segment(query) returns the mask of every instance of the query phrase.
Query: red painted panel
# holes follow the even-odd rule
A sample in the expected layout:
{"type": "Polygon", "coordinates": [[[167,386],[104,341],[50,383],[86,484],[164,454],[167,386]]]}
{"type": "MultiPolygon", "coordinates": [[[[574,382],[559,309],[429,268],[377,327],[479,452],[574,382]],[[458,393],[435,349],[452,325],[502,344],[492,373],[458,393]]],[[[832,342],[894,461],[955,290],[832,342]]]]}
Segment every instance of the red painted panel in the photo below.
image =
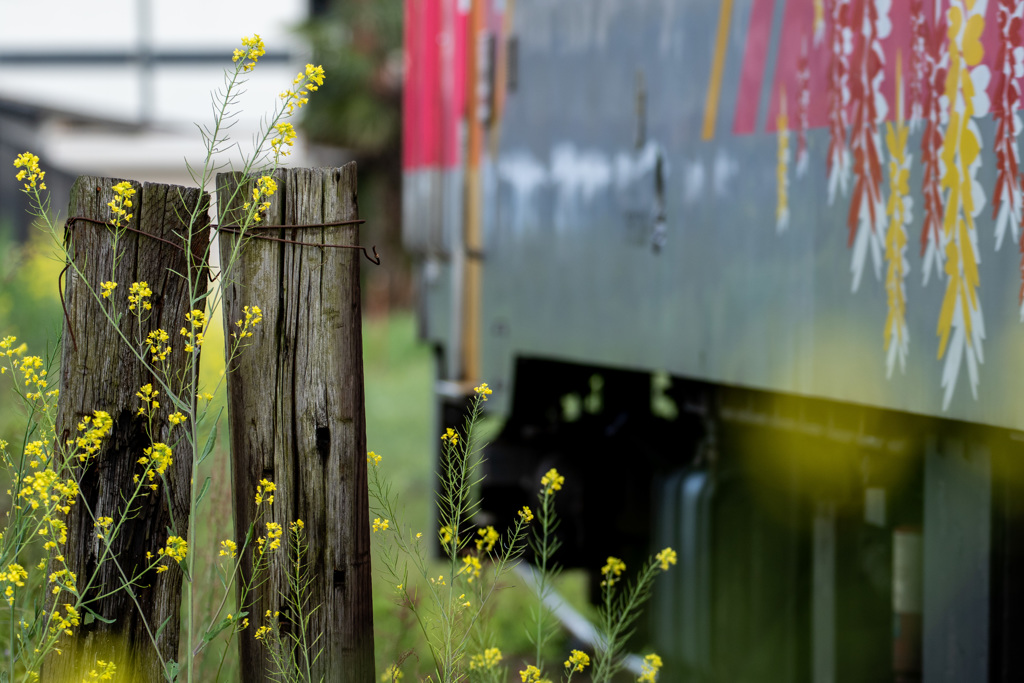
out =
{"type": "Polygon", "coordinates": [[[740,135],[753,133],[756,127],[759,102],[770,43],[775,0],[754,0],[751,13],[740,80],[733,126],[733,133],[740,135]]]}
{"type": "Polygon", "coordinates": [[[407,170],[455,166],[460,160],[458,133],[459,122],[465,117],[465,57],[466,13],[458,0],[405,0],[405,78],[403,98],[403,168],[407,170]]]}

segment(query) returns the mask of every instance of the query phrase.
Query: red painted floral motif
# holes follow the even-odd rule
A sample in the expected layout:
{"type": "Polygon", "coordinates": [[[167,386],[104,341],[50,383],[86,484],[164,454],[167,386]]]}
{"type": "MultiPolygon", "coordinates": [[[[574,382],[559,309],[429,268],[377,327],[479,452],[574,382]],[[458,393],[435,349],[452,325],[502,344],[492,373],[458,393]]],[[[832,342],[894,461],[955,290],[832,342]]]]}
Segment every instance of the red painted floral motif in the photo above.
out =
{"type": "Polygon", "coordinates": [[[992,102],[992,111],[996,126],[994,145],[996,155],[997,179],[993,197],[993,218],[995,222],[996,250],[1000,248],[1008,226],[1016,239],[1022,216],[1022,204],[1017,137],[1022,123],[1016,113],[1021,97],[1019,78],[1024,70],[1022,59],[1024,55],[1024,23],[1021,15],[1024,5],[1021,0],[999,0],[997,11],[997,20],[1001,38],[995,69],[995,87],[992,102]]]}
{"type": "Polygon", "coordinates": [[[799,127],[796,158],[796,173],[799,178],[806,172],[808,163],[807,133],[809,129],[809,111],[811,99],[810,90],[810,73],[808,49],[808,41],[804,39],[800,58],[798,62],[798,70],[797,75],[799,87],[798,112],[799,120],[799,127]]]}
{"type": "Polygon", "coordinates": [[[943,0],[935,0],[938,5],[935,22],[929,22],[923,17],[922,29],[925,33],[926,55],[922,106],[925,123],[925,128],[921,143],[923,175],[922,189],[924,209],[924,216],[921,237],[921,254],[923,258],[923,280],[926,285],[932,270],[940,277],[943,271],[943,252],[940,246],[944,209],[941,181],[941,153],[943,142],[942,120],[946,106],[941,96],[945,89],[949,60],[946,14],[943,0]]]}
{"type": "Polygon", "coordinates": [[[848,216],[849,244],[853,249],[851,269],[853,279],[852,290],[858,289],[868,252],[870,252],[876,276],[881,278],[884,204],[882,198],[881,144],[879,126],[887,116],[887,103],[881,91],[881,84],[884,78],[884,55],[881,44],[890,27],[887,13],[889,6],[888,0],[865,0],[855,6],[853,25],[863,27],[853,59],[857,69],[850,80],[850,90],[853,113],[851,136],[851,147],[855,179],[848,216]]]}
{"type": "Polygon", "coordinates": [[[853,40],[853,32],[851,24],[851,10],[849,0],[829,0],[829,15],[831,23],[829,75],[829,121],[830,141],[827,159],[828,191],[828,203],[833,204],[837,188],[841,193],[846,194],[850,161],[846,140],[848,122],[847,111],[850,101],[849,76],[849,63],[853,40]]]}
{"type": "Polygon", "coordinates": [[[929,79],[928,54],[929,26],[924,8],[924,0],[911,0],[911,27],[912,35],[910,69],[909,99],[910,109],[910,122],[912,131],[921,121],[925,115],[925,102],[932,84],[929,79]]]}

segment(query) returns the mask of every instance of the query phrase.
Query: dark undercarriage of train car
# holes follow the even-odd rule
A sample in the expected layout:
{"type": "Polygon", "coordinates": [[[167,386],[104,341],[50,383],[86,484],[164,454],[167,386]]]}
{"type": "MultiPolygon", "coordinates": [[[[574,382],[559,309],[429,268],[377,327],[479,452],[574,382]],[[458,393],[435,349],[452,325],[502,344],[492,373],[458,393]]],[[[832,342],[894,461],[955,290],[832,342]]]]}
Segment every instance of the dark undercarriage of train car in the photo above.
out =
{"type": "MultiPolygon", "coordinates": [[[[517,360],[512,408],[500,434],[486,449],[482,521],[509,519],[523,504],[534,504],[539,479],[554,466],[572,483],[558,495],[562,565],[596,571],[611,553],[620,557],[636,568],[653,551],[669,545],[678,551],[679,564],[659,579],[641,638],[665,657],[664,681],[1004,681],[1024,679],[1024,527],[1024,465],[1012,455],[1020,448],[1020,433],[872,408],[688,381],[666,376],[523,358],[517,360]]],[[[460,408],[453,402],[442,410],[449,425],[460,408]]]]}

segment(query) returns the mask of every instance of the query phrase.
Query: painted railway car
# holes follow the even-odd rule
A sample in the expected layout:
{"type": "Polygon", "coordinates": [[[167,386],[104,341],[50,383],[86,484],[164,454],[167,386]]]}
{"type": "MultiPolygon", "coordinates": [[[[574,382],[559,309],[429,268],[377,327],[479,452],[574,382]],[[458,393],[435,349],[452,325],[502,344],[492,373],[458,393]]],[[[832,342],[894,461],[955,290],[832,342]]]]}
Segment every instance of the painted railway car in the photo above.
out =
{"type": "Polygon", "coordinates": [[[658,588],[645,638],[667,660],[662,681],[1007,681],[1024,679],[1024,390],[1022,271],[1021,79],[1024,75],[1024,0],[407,0],[404,159],[404,241],[418,264],[420,334],[436,349],[439,420],[455,421],[472,386],[486,380],[495,391],[487,407],[505,426],[489,448],[483,505],[499,521],[533,498],[541,473],[555,465],[569,480],[560,504],[567,565],[595,569],[613,552],[636,565],[651,549],[672,545],[681,559],[658,588]]]}

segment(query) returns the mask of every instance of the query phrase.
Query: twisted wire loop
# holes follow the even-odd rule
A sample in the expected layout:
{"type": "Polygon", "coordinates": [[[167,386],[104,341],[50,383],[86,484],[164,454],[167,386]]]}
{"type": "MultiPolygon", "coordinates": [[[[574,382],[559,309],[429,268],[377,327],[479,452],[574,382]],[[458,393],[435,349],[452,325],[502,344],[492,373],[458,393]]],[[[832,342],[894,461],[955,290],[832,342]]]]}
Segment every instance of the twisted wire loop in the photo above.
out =
{"type": "MultiPolygon", "coordinates": [[[[283,225],[263,224],[250,226],[245,232],[248,238],[304,246],[311,246],[323,249],[352,249],[360,251],[365,258],[376,266],[382,263],[375,245],[371,245],[372,257],[366,246],[356,245],[326,244],[287,239],[255,234],[249,234],[249,230],[277,229],[294,228],[292,229],[323,228],[366,223],[365,219],[350,220],[294,225],[283,225]]],[[[77,343],[65,303],[63,279],[70,265],[68,262],[58,276],[58,287],[64,318],[71,336],[73,346],[77,352],[77,343]]],[[[184,246],[175,242],[129,226],[123,226],[121,229],[136,233],[184,251],[184,246]]],[[[81,216],[69,216],[65,222],[65,233],[69,232],[77,221],[81,221],[107,227],[108,222],[81,216]]],[[[242,235],[243,231],[237,226],[221,226],[212,223],[208,226],[217,232],[242,235]]],[[[219,275],[210,277],[211,283],[215,280],[219,275]]]]}

